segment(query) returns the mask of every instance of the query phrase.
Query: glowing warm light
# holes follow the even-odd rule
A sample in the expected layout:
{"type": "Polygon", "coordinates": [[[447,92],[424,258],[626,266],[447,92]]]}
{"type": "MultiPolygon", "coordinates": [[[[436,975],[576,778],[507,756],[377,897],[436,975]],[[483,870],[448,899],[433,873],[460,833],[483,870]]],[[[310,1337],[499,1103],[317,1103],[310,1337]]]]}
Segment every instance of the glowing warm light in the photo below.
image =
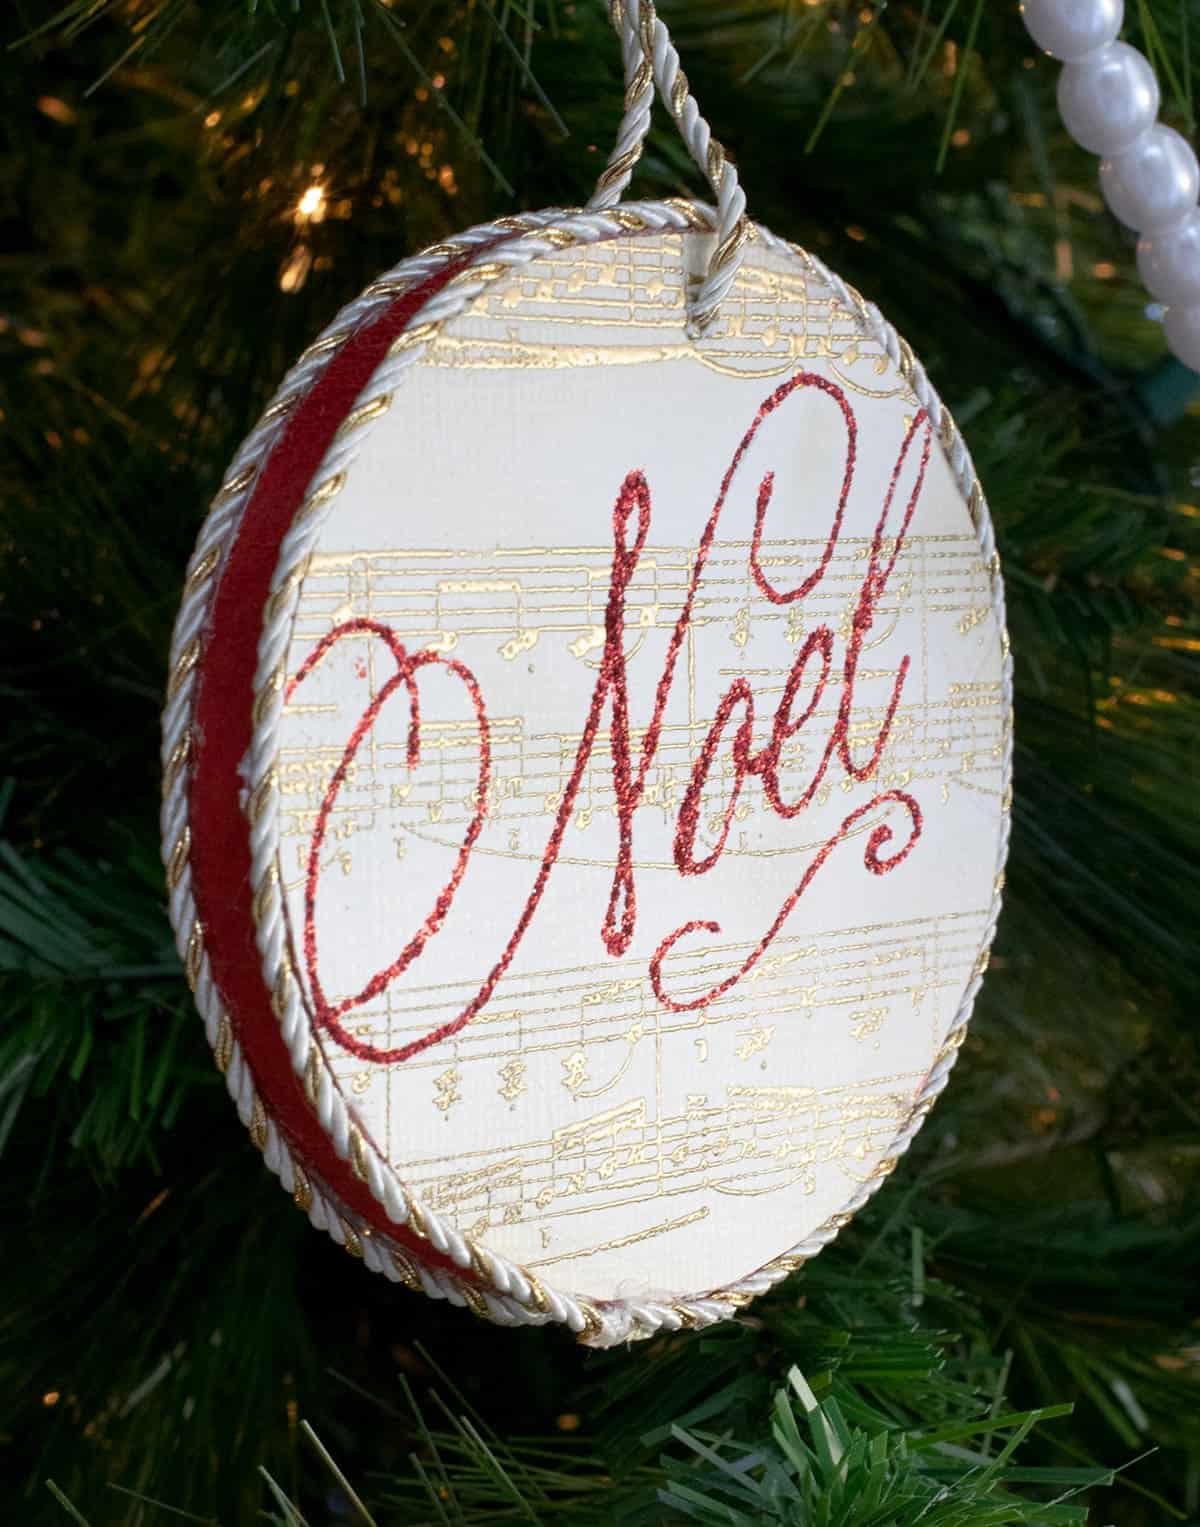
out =
{"type": "Polygon", "coordinates": [[[304,219],[316,220],[324,208],[325,198],[324,189],[318,184],[313,184],[307,188],[301,197],[297,205],[297,214],[304,219]]]}
{"type": "Polygon", "coordinates": [[[581,1417],[576,1413],[565,1413],[557,1416],[557,1425],[560,1430],[565,1431],[573,1431],[578,1429],[581,1423],[581,1417]]]}
{"type": "Polygon", "coordinates": [[[138,1217],[136,1223],[140,1224],[158,1209],[169,1196],[170,1189],[163,1189],[149,1201],[138,1217]]]}
{"type": "Polygon", "coordinates": [[[306,245],[298,244],[281,269],[278,283],[281,290],[289,294],[300,290],[307,280],[312,264],[312,253],[306,245]]]}
{"type": "Polygon", "coordinates": [[[209,129],[215,128],[221,120],[221,112],[218,110],[214,110],[207,114],[204,120],[205,127],[209,129]]]}
{"type": "Polygon", "coordinates": [[[959,148],[964,147],[970,142],[971,136],[969,130],[964,128],[956,130],[952,135],[951,140],[952,145],[959,148]]]}
{"type": "Polygon", "coordinates": [[[55,1406],[60,1401],[60,1392],[56,1390],[52,1390],[45,1393],[42,1397],[42,1404],[48,1408],[55,1406]]]}
{"type": "Polygon", "coordinates": [[[38,99],[36,104],[39,111],[52,120],[62,125],[70,125],[76,121],[76,114],[74,110],[59,98],[50,96],[43,96],[38,99]]]}
{"type": "Polygon", "coordinates": [[[1098,278],[1107,280],[1113,278],[1116,274],[1116,267],[1112,263],[1106,262],[1099,262],[1093,265],[1093,274],[1098,278]]]}
{"type": "Polygon", "coordinates": [[[851,225],[846,228],[847,235],[853,240],[857,242],[861,242],[865,241],[867,236],[865,230],[857,225],[851,225]]]}

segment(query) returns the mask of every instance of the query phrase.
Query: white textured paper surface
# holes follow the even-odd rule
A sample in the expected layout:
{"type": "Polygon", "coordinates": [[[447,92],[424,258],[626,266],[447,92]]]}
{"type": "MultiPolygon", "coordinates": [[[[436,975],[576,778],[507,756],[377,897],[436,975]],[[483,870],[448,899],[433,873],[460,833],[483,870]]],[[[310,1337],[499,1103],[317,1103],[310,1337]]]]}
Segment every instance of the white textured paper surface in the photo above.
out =
{"type": "MultiPolygon", "coordinates": [[[[634,769],[703,532],[736,449],[774,389],[805,370],[840,388],[858,428],[853,482],[831,564],[803,600],[773,604],[751,576],[750,551],[760,479],[775,473],[759,560],[774,589],[792,589],[818,566],[834,517],[846,462],[847,423],[832,393],[801,385],[764,420],[732,479],[663,710],[661,740],[631,824],[637,925],[626,951],[610,955],[600,937],[618,850],[609,698],[542,896],[493,993],[461,1031],[397,1063],[352,1053],[327,1029],[319,1040],[350,1105],[404,1182],[467,1233],[563,1286],[599,1297],[703,1291],[735,1280],[787,1249],[844,1205],[886,1152],[951,1025],[978,955],[997,872],[1003,731],[1000,635],[969,514],[935,441],[910,527],[861,645],[849,719],[852,757],[869,756],[904,656],[911,660],[887,743],[871,779],[850,779],[835,750],[811,805],[789,820],[771,808],[760,775],[745,776],[724,851],[705,874],[680,874],[675,855],[681,803],[721,696],[740,678],[754,695],[753,751],[766,747],[787,676],[807,636],[824,624],[832,635],[831,674],[816,712],[781,750],[778,795],[794,801],[818,770],[842,700],[845,661],[879,516],[917,405],[901,379],[796,262],[753,246],[712,340],[696,348],[682,332],[681,240],[667,236],[564,252],[503,280],[441,331],[363,441],[304,578],[287,673],[294,675],[324,636],[350,621],[372,621],[410,654],[433,648],[444,661],[418,671],[421,761],[409,769],[410,689],[394,684],[330,799],[330,786],[353,733],[398,667],[387,641],[372,629],[343,635],[296,688],[281,725],[282,868],[297,976],[313,996],[304,950],[305,885],[318,809],[330,807],[315,880],[315,962],[326,1001],[335,1008],[399,958],[433,910],[478,805],[479,725],[456,661],[473,675],[486,708],[491,754],[484,818],[443,921],[401,975],[337,1019],[357,1046],[395,1051],[453,1020],[475,997],[513,938],[544,861],[600,673],[613,553],[613,503],[629,472],[642,471],[653,503],[650,530],[625,599],[624,637],[634,769]],[[895,853],[915,830],[895,800],[864,816],[829,854],[753,968],[705,1007],[676,1012],[655,998],[649,967],[665,938],[689,921],[721,924],[683,937],[662,965],[662,989],[681,1001],[736,972],[841,823],[881,793],[900,790],[920,807],[920,834],[903,863],[881,875],[863,865],[871,828],[887,820],[895,853]]],[[[726,729],[703,792],[693,859],[715,845],[734,778],[733,742],[744,706],[726,729]]],[[[876,566],[886,563],[918,472],[920,430],[902,466],[876,566]]],[[[804,710],[821,664],[814,657],[790,714],[804,710]]]]}

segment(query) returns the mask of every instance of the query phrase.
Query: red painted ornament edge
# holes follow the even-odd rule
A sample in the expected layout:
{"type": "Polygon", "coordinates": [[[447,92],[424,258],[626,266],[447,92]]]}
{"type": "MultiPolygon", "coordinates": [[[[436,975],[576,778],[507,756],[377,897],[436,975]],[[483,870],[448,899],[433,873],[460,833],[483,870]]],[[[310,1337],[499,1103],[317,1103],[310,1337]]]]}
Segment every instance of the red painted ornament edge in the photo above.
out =
{"type": "Polygon", "coordinates": [[[345,1207],[431,1266],[453,1269],[458,1277],[473,1278],[406,1227],[392,1222],[372,1193],[335,1150],[307,1098],[283,1038],[262,973],[253,915],[249,827],[241,803],[243,784],[239,769],[253,739],[253,685],[262,617],[282,541],[335,434],[388,349],[424,304],[467,264],[466,257],[409,289],[342,345],[289,420],[259,474],[227,552],[212,597],[202,643],[191,728],[192,764],[188,790],[188,815],[192,828],[190,859],[196,905],[213,978],[264,1107],[298,1159],[345,1207]]]}

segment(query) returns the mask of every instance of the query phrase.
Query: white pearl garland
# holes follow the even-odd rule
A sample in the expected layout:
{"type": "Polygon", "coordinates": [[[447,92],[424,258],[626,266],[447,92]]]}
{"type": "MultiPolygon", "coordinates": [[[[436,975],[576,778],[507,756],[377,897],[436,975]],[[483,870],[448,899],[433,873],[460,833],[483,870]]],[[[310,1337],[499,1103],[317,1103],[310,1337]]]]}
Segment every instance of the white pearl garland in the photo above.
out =
{"type": "Polygon", "coordinates": [[[1160,102],[1158,83],[1146,58],[1127,44],[1115,41],[1063,66],[1057,93],[1060,113],[1069,132],[1085,149],[1096,154],[1114,154],[1129,148],[1155,122],[1160,102]]]}
{"type": "Polygon", "coordinates": [[[1145,56],[1117,39],[1123,22],[1123,0],[1022,0],[1021,13],[1033,41],[1064,64],[1058,87],[1059,109],[1068,132],[1088,151],[1105,156],[1100,167],[1101,190],[1114,216],[1141,234],[1137,258],[1139,273],[1153,296],[1168,306],[1164,325],[1169,348],[1188,366],[1200,372],[1200,179],[1200,164],[1188,141],[1156,119],[1160,103],[1159,85],[1145,56]]]}
{"type": "Polygon", "coordinates": [[[1200,168],[1195,154],[1183,136],[1164,124],[1156,123],[1126,149],[1101,161],[1100,181],[1105,200],[1118,219],[1135,230],[1149,232],[1176,224],[1196,209],[1200,183],[1200,168]]]}

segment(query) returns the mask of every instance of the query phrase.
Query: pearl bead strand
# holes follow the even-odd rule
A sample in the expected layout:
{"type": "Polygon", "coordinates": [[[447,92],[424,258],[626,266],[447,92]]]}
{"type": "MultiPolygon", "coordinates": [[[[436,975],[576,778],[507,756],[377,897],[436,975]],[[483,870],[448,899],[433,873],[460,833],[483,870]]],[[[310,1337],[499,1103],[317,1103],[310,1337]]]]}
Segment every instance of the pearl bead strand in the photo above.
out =
{"type": "Polygon", "coordinates": [[[1057,90],[1059,110],[1068,132],[1085,149],[1101,156],[1100,177],[1101,191],[1114,216],[1140,234],[1137,256],[1138,271],[1151,294],[1166,305],[1165,332],[1171,351],[1188,366],[1200,372],[1200,165],[1191,146],[1178,132],[1156,121],[1160,104],[1159,86],[1149,62],[1139,51],[1117,40],[1123,21],[1123,0],[1022,0],[1021,12],[1027,29],[1038,47],[1064,63],[1057,90]]]}

